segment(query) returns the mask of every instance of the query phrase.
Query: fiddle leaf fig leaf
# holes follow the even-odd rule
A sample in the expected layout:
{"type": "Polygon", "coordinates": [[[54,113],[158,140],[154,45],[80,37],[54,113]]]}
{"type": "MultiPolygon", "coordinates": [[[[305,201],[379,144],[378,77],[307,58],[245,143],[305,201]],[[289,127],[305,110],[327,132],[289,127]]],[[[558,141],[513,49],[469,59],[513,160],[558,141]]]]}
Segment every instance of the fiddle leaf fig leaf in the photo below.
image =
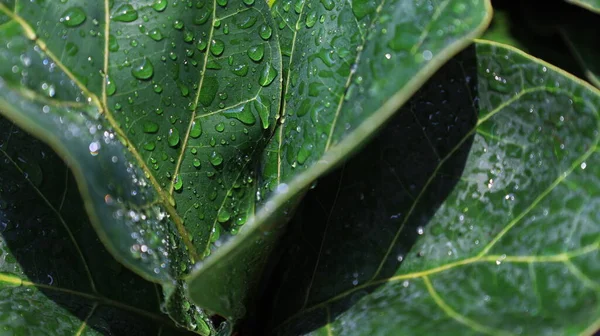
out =
{"type": "Polygon", "coordinates": [[[103,241],[118,260],[148,279],[164,284],[169,313],[180,323],[196,327],[196,308],[185,301],[181,280],[195,262],[207,255],[220,234],[237,231],[247,213],[254,209],[257,159],[273,132],[281,94],[281,62],[277,38],[264,33],[273,26],[267,3],[260,1],[140,1],[135,3],[105,0],[96,2],[72,1],[62,3],[0,2],[0,38],[7,47],[0,50],[0,109],[20,126],[46,141],[65,158],[79,183],[91,220],[103,241]]]}
{"type": "Polygon", "coordinates": [[[187,293],[198,306],[234,321],[242,317],[285,217],[314,180],[343,160],[380,127],[443,63],[462,49],[484,30],[492,15],[488,0],[451,0],[433,4],[410,1],[280,1],[269,8],[265,1],[190,0],[96,1],[73,0],[65,3],[0,1],[0,39],[7,47],[0,50],[0,111],[19,126],[48,143],[71,167],[92,223],[103,243],[116,259],[145,278],[163,285],[166,309],[176,322],[198,332],[205,313],[187,300],[187,293]]]}
{"type": "MultiPolygon", "coordinates": [[[[3,334],[20,335],[181,335],[192,334],[186,330],[177,328],[169,318],[159,310],[161,300],[156,285],[146,281],[135,275],[111,257],[99,240],[88,220],[79,191],[71,173],[62,161],[47,147],[3,118],[0,118],[0,250],[3,259],[0,265],[0,294],[2,298],[0,306],[0,322],[3,334]]],[[[202,327],[205,334],[211,331],[205,322],[202,327]]]]}
{"type": "Polygon", "coordinates": [[[449,335],[593,335],[600,326],[600,316],[598,307],[600,234],[597,211],[600,168],[600,90],[551,65],[508,46],[478,40],[471,56],[467,53],[452,61],[406,105],[369,145],[308,195],[292,225],[278,268],[279,280],[268,286],[276,289],[272,306],[264,315],[271,317],[269,333],[279,335],[323,334],[332,335],[444,334],[449,335]]]}
{"type": "Polygon", "coordinates": [[[239,305],[234,310],[243,311],[240,298],[256,286],[256,281],[249,269],[261,268],[279,233],[279,229],[292,212],[299,197],[318,177],[347,158],[395,113],[398,108],[444,63],[467,45],[484,30],[492,16],[489,1],[450,1],[429,3],[399,0],[391,1],[354,1],[320,0],[290,1],[275,1],[272,7],[283,57],[284,87],[279,123],[274,135],[263,153],[261,164],[262,178],[258,192],[261,198],[254,217],[241,230],[241,234],[230,241],[204,262],[189,278],[189,292],[192,299],[204,306],[203,301],[216,303],[214,310],[223,311],[232,305],[239,305]]]}

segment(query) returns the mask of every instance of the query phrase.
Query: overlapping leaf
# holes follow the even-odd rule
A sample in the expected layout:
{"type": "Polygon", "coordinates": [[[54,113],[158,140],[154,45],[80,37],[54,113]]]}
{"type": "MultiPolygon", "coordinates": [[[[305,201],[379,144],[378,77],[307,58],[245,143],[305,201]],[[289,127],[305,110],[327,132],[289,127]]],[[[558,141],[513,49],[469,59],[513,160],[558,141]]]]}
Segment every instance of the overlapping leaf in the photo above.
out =
{"type": "MultiPolygon", "coordinates": [[[[2,257],[0,264],[0,320],[3,335],[174,335],[188,333],[177,329],[169,318],[159,310],[160,296],[156,286],[136,276],[111,257],[97,237],[87,218],[77,186],[68,169],[50,149],[2,118],[0,124],[0,249],[2,257]]],[[[205,323],[204,332],[210,331],[205,323]]]]}
{"type": "Polygon", "coordinates": [[[189,288],[192,299],[204,306],[212,306],[215,311],[243,311],[240,298],[257,286],[251,270],[261,267],[277,236],[277,227],[285,222],[300,194],[318,177],[346,158],[371,135],[449,58],[463,48],[486,27],[490,19],[491,9],[488,1],[446,1],[442,2],[414,1],[318,1],[314,0],[296,1],[285,0],[275,2],[272,8],[278,30],[285,73],[283,98],[280,123],[262,158],[263,180],[258,194],[263,200],[255,218],[242,229],[243,233],[230,242],[202,265],[197,272],[191,275],[189,288]]]}
{"type": "MultiPolygon", "coordinates": [[[[2,111],[22,126],[47,141],[67,159],[81,185],[91,218],[104,242],[119,260],[149,279],[163,283],[168,294],[184,294],[174,282],[191,269],[192,263],[208,252],[210,243],[217,239],[220,229],[234,232],[254,205],[254,157],[260,153],[274,126],[281,92],[281,68],[276,38],[269,33],[272,25],[267,6],[264,2],[243,2],[159,1],[125,2],[13,3],[0,3],[2,22],[1,39],[7,47],[1,51],[2,111]]],[[[180,322],[185,322],[184,315],[195,314],[188,303],[170,302],[168,308],[180,322]]]]}
{"type": "Polygon", "coordinates": [[[476,47],[477,76],[470,76],[469,58],[462,58],[462,64],[451,65],[414,98],[374,142],[319,187],[299,214],[281,265],[282,280],[270,286],[280,288],[273,305],[271,332],[280,335],[316,334],[341,335],[435,334],[456,335],[592,335],[600,326],[599,279],[600,228],[598,224],[600,93],[590,85],[510,47],[479,40],[476,47]],[[463,102],[470,93],[479,103],[478,119],[463,102]],[[466,71],[466,76],[448,77],[452,69],[466,71]]]}
{"type": "Polygon", "coordinates": [[[70,165],[82,191],[88,213],[100,237],[117,259],[146,278],[164,284],[169,314],[179,322],[195,329],[203,318],[185,299],[183,281],[189,281],[190,294],[201,306],[233,319],[243,316],[246,302],[276,235],[271,226],[288,210],[289,202],[321,174],[346,157],[402,105],[438,67],[480,33],[489,20],[489,2],[455,0],[438,3],[403,1],[300,1],[274,4],[275,23],[264,1],[215,0],[67,2],[17,2],[5,0],[0,3],[0,38],[7,47],[0,51],[0,105],[2,112],[22,127],[49,143],[70,165]],[[185,280],[193,265],[224,243],[221,235],[241,233],[185,280]]]}

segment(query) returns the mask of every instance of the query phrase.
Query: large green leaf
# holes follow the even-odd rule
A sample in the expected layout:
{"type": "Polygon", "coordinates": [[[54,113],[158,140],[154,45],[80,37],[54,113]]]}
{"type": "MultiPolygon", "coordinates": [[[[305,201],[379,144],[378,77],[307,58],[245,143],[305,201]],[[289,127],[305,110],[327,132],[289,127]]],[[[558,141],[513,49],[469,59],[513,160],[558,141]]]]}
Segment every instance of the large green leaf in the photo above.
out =
{"type": "Polygon", "coordinates": [[[432,79],[365,150],[320,184],[307,198],[292,227],[280,265],[281,279],[269,285],[278,290],[268,315],[272,317],[270,332],[282,335],[312,334],[317,335],[482,335],[592,335],[600,326],[600,267],[600,220],[598,216],[600,161],[600,91],[550,65],[507,46],[479,40],[476,46],[476,60],[468,51],[432,79]],[[480,104],[478,118],[474,113],[473,98],[480,104]]]}
{"type": "Polygon", "coordinates": [[[0,264],[0,334],[5,335],[164,335],[183,334],[159,308],[160,299],[158,288],[127,270],[110,255],[98,239],[87,218],[80,195],[74,180],[67,167],[49,148],[4,119],[0,118],[0,249],[2,257],[0,264]]]}
{"type": "Polygon", "coordinates": [[[273,27],[267,5],[261,1],[232,2],[176,1],[116,2],[108,1],[91,3],[81,1],[0,3],[1,41],[7,47],[0,50],[1,104],[4,113],[24,128],[50,143],[70,164],[80,185],[90,217],[104,243],[117,258],[146,278],[164,284],[169,301],[167,305],[174,318],[183,324],[196,309],[182,299],[183,288],[175,283],[205,254],[221,230],[234,231],[244,222],[239,220],[254,209],[256,159],[273,130],[281,93],[281,61],[276,37],[263,33],[273,27]]]}
{"type": "Polygon", "coordinates": [[[166,291],[168,312],[180,323],[194,327],[203,319],[185,299],[183,281],[188,280],[191,296],[203,307],[230,318],[239,318],[276,235],[269,227],[275,212],[286,212],[285,204],[325,171],[344,158],[382,124],[442,64],[482,31],[490,18],[489,1],[454,0],[435,3],[398,0],[389,2],[302,1],[276,4],[277,24],[263,1],[166,1],[108,1],[90,3],[78,0],[61,3],[47,1],[27,2],[0,1],[0,39],[7,47],[0,51],[0,109],[15,123],[50,144],[69,164],[81,189],[90,218],[102,241],[118,260],[147,279],[162,283],[166,291]],[[225,243],[191,278],[183,279],[195,263],[225,243]],[[240,238],[227,243],[219,237],[238,234],[240,238]],[[307,104],[318,107],[308,114],[307,104]],[[280,112],[280,97],[286,101],[280,112]]]}
{"type": "Polygon", "coordinates": [[[219,250],[190,277],[189,293],[194,301],[217,311],[243,311],[240,298],[256,287],[256,277],[248,270],[263,264],[278,234],[281,223],[285,223],[300,195],[321,175],[346,158],[385,122],[441,65],[463,48],[487,26],[491,16],[489,1],[467,1],[459,0],[438,2],[397,0],[389,1],[366,1],[316,0],[296,1],[275,1],[272,10],[277,26],[285,70],[283,100],[278,127],[263,156],[261,170],[263,174],[259,196],[263,199],[255,217],[240,230],[241,234],[219,250]]]}

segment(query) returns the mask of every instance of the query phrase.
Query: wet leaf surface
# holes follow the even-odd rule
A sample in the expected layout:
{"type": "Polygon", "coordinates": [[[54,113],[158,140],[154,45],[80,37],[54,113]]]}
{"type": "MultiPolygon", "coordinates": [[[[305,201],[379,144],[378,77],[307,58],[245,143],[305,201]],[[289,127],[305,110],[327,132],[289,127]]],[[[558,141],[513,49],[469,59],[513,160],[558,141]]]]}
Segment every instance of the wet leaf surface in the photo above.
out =
{"type": "Polygon", "coordinates": [[[0,39],[7,47],[0,50],[0,108],[5,116],[46,142],[66,160],[79,185],[90,220],[106,247],[119,261],[146,279],[163,284],[167,312],[179,323],[197,331],[205,315],[186,299],[186,289],[198,305],[233,320],[242,317],[270,249],[278,236],[277,228],[300,195],[315,179],[347,157],[392,115],[446,60],[463,48],[484,29],[491,16],[489,2],[454,0],[433,4],[409,1],[307,1],[275,3],[271,9],[263,1],[109,1],[90,3],[81,1],[29,3],[5,0],[0,3],[0,39]]]}
{"type": "Polygon", "coordinates": [[[597,224],[598,192],[600,185],[599,119],[600,93],[590,85],[510,47],[480,40],[474,48],[452,61],[421,90],[365,149],[335,172],[320,181],[316,189],[309,193],[291,226],[277,274],[282,276],[269,286],[278,289],[266,314],[272,318],[268,332],[279,335],[387,335],[391,334],[494,335],[592,335],[600,326],[598,294],[600,231],[597,224]],[[478,116],[474,113],[473,99],[478,102],[478,116]]]}
{"type": "Polygon", "coordinates": [[[51,149],[3,118],[0,118],[0,295],[0,333],[10,335],[181,335],[189,333],[175,327],[172,321],[159,310],[161,292],[157,286],[142,279],[125,268],[110,255],[99,240],[87,217],[80,194],[72,175],[64,164],[51,149]]]}

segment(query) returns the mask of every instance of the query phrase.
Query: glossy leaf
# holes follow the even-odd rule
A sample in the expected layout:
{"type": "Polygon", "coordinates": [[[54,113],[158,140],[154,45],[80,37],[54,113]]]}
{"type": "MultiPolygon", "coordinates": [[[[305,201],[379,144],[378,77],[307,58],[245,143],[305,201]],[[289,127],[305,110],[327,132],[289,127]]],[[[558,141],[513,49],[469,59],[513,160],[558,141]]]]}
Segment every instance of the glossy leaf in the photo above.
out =
{"type": "Polygon", "coordinates": [[[465,1],[459,0],[436,3],[397,0],[393,1],[285,1],[274,2],[272,9],[283,57],[284,76],[284,92],[278,127],[263,156],[261,164],[262,178],[258,192],[260,198],[256,213],[240,231],[240,235],[234,238],[207,260],[190,276],[189,293],[195,302],[228,315],[240,315],[244,310],[240,303],[257,285],[252,269],[260,269],[299,197],[318,177],[348,157],[371,135],[447,60],[463,48],[486,27],[490,19],[491,9],[488,1],[465,1]]]}
{"type": "Polygon", "coordinates": [[[176,335],[188,333],[175,327],[171,320],[159,310],[160,296],[157,286],[136,276],[111,257],[97,237],[87,218],[79,191],[71,174],[62,161],[47,147],[4,119],[0,118],[0,249],[2,256],[0,267],[0,333],[7,335],[176,335]]]}
{"type": "Polygon", "coordinates": [[[269,286],[278,290],[268,315],[273,317],[269,332],[280,335],[388,335],[393,334],[492,335],[592,335],[600,326],[598,294],[600,231],[598,223],[600,93],[597,89],[550,65],[510,47],[480,40],[476,45],[476,58],[466,52],[431,80],[364,151],[326,179],[307,198],[292,227],[280,265],[281,279],[269,286]],[[477,117],[470,102],[479,102],[477,117]]]}
{"type": "Polygon", "coordinates": [[[4,113],[18,124],[51,144],[71,166],[80,185],[90,217],[104,243],[117,258],[147,279],[163,283],[167,296],[167,307],[173,318],[193,329],[203,319],[186,300],[180,280],[208,250],[221,232],[237,231],[236,217],[254,209],[256,155],[260,154],[274,127],[281,91],[281,61],[276,37],[264,39],[260,34],[262,26],[272,26],[267,4],[260,2],[149,1],[133,3],[107,1],[90,4],[84,1],[29,3],[0,2],[0,19],[4,23],[0,38],[7,47],[0,50],[0,105],[4,113]],[[261,56],[248,54],[253,47],[260,49],[261,56]]]}
{"type": "Polygon", "coordinates": [[[267,255],[278,234],[270,226],[293,202],[292,197],[307,188],[317,177],[343,159],[379,127],[441,65],[479,34],[490,19],[490,2],[455,0],[433,5],[412,1],[372,2],[314,1],[274,4],[275,23],[264,1],[107,1],[90,4],[79,0],[59,4],[52,2],[35,3],[6,1],[0,2],[1,38],[8,48],[0,50],[0,110],[19,125],[49,143],[69,163],[80,186],[91,220],[102,240],[117,259],[145,278],[163,284],[167,310],[177,322],[195,330],[205,317],[185,299],[185,281],[192,297],[200,306],[231,319],[242,317],[267,255]],[[186,278],[194,265],[225,244],[193,274],[186,278]],[[307,113],[307,104],[325,108],[307,113]],[[237,234],[241,237],[226,244],[227,237],[237,234]]]}

